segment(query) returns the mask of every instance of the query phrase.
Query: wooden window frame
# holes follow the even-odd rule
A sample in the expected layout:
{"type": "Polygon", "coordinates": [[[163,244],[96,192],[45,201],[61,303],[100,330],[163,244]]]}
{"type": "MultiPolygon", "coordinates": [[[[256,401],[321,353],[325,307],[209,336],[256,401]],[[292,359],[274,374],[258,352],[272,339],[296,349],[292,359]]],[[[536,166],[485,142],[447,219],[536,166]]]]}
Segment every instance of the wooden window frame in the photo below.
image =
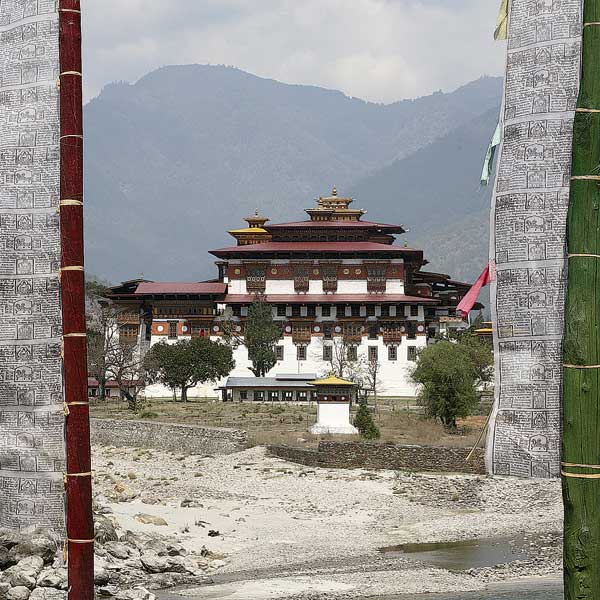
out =
{"type": "Polygon", "coordinates": [[[297,347],[297,361],[306,361],[307,359],[307,346],[303,344],[298,344],[297,347]]]}
{"type": "Polygon", "coordinates": [[[369,362],[377,362],[379,359],[379,348],[376,346],[369,346],[368,349],[368,358],[369,362]]]}

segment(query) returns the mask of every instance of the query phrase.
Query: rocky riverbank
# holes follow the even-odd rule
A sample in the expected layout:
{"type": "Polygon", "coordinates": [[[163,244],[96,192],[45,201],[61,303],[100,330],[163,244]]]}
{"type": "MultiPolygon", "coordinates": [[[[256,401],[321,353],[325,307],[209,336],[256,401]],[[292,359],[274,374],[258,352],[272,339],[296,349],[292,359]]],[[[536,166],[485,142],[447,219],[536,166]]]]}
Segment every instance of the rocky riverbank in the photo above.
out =
{"type": "MultiPolygon", "coordinates": [[[[561,500],[558,481],[520,480],[480,476],[396,473],[389,471],[341,470],[310,468],[267,456],[263,448],[254,448],[227,456],[187,456],[148,450],[120,448],[96,448],[94,465],[97,502],[118,525],[119,540],[130,535],[141,537],[132,556],[120,560],[133,561],[134,580],[123,580],[122,585],[132,585],[142,573],[151,587],[176,584],[179,577],[196,577],[200,584],[174,590],[169,597],[216,598],[259,600],[263,598],[310,599],[372,598],[387,595],[484,590],[490,583],[523,577],[557,574],[560,569],[561,500]],[[518,559],[476,567],[453,570],[420,557],[416,560],[406,553],[381,553],[382,548],[397,545],[510,537],[521,547],[518,559]],[[200,569],[195,573],[152,573],[140,558],[158,535],[176,540],[200,569]],[[211,559],[202,564],[203,552],[211,559]]],[[[169,565],[168,541],[162,541],[168,548],[162,550],[161,566],[169,565]]]]}
{"type": "MultiPolygon", "coordinates": [[[[482,593],[492,584],[560,573],[561,489],[557,481],[509,479],[470,475],[397,473],[390,471],[344,470],[309,468],[268,456],[263,448],[254,448],[227,456],[190,456],[144,449],[104,447],[94,449],[94,470],[97,597],[115,600],[193,599],[266,600],[336,600],[362,598],[393,598],[424,593],[482,593]]],[[[65,600],[68,577],[63,562],[63,540],[44,530],[15,533],[0,530],[0,600],[65,600]]]]}
{"type": "MultiPolygon", "coordinates": [[[[206,549],[196,552],[189,552],[175,536],[118,531],[118,525],[111,517],[109,507],[98,507],[94,517],[96,533],[94,578],[98,596],[123,600],[154,600],[155,596],[149,590],[184,584],[198,584],[208,580],[207,574],[217,561],[212,553],[206,549]]],[[[0,530],[0,600],[63,600],[67,598],[67,572],[64,561],[63,539],[48,530],[37,529],[29,532],[16,533],[8,530],[0,530]]]]}

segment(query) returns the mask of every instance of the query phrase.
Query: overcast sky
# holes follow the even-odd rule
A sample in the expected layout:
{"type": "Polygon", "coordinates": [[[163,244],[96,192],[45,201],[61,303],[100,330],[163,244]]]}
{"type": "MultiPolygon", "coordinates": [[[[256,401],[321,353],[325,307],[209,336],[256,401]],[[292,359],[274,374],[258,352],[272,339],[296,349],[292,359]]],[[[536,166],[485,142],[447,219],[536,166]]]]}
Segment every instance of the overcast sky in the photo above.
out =
{"type": "Polygon", "coordinates": [[[341,90],[349,95],[377,102],[387,102],[424,95],[440,89],[451,90],[484,74],[497,75],[503,72],[505,43],[494,42],[492,37],[500,0],[87,0],[84,4],[84,48],[86,99],[96,96],[105,84],[119,80],[134,81],[160,66],[191,63],[232,65],[257,75],[291,83],[311,84],[341,90]]]}

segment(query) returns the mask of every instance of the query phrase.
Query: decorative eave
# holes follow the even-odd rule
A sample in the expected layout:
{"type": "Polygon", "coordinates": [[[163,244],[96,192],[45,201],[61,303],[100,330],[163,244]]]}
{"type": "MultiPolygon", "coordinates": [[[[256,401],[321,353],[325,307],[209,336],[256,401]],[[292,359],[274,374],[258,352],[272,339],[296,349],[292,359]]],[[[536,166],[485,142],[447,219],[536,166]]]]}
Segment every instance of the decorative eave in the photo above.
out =
{"type": "Polygon", "coordinates": [[[251,304],[259,299],[272,304],[299,304],[303,305],[312,304],[418,304],[436,305],[440,303],[439,299],[429,297],[413,296],[401,294],[269,294],[265,295],[249,294],[227,294],[223,300],[225,304],[237,305],[251,304]]]}
{"type": "Polygon", "coordinates": [[[198,282],[194,283],[178,282],[146,282],[138,285],[134,294],[136,297],[143,296],[170,295],[205,295],[210,296],[215,295],[220,296],[226,294],[227,286],[225,283],[211,282],[198,282]]]}
{"type": "Polygon", "coordinates": [[[234,236],[238,234],[267,234],[268,232],[266,229],[258,227],[249,227],[245,228],[230,230],[227,232],[234,236]]]}
{"type": "Polygon", "coordinates": [[[400,234],[405,233],[403,226],[398,224],[389,224],[365,221],[322,220],[324,221],[303,220],[305,221],[283,223],[266,225],[265,229],[270,232],[274,231],[281,232],[282,230],[315,229],[327,229],[331,228],[340,229],[356,229],[377,231],[400,234]]]}
{"type": "Polygon", "coordinates": [[[358,385],[353,382],[348,380],[342,379],[334,375],[330,375],[329,377],[309,382],[312,386],[324,386],[322,387],[330,386],[335,387],[344,386],[348,386],[355,387],[358,385]]]}
{"type": "Polygon", "coordinates": [[[410,257],[411,261],[423,263],[423,251],[416,249],[374,242],[264,242],[250,245],[227,247],[210,251],[210,253],[219,258],[248,257],[255,255],[266,257],[280,255],[296,255],[300,254],[318,256],[324,255],[369,256],[378,257],[382,256],[401,257],[410,257]]]}

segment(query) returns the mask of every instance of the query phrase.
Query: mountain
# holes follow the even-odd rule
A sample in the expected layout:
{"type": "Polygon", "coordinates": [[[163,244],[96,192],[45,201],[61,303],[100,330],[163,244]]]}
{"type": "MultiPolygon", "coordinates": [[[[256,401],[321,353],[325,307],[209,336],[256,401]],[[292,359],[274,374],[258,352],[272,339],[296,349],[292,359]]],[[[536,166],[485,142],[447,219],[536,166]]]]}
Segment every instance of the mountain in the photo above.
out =
{"type": "MultiPolygon", "coordinates": [[[[443,156],[435,149],[456,131],[471,125],[499,104],[501,81],[497,78],[481,78],[454,91],[383,105],[348,97],[340,92],[309,86],[289,85],[254,76],[234,68],[192,65],[165,67],[151,73],[134,84],[118,83],[109,85],[85,107],[86,147],[86,240],[88,273],[115,281],[134,277],[143,272],[147,278],[196,280],[214,275],[215,270],[207,250],[232,243],[225,230],[240,226],[243,218],[258,208],[274,221],[302,219],[302,209],[311,205],[314,197],[328,192],[335,183],[340,191],[356,190],[357,204],[386,221],[399,220],[416,232],[432,215],[413,207],[417,182],[413,176],[408,191],[406,182],[394,179],[391,173],[418,164],[420,151],[439,162],[420,183],[425,189],[432,184],[437,192],[430,197],[438,199],[443,177],[465,178],[476,197],[478,172],[473,178],[452,156],[443,156]],[[387,195],[379,198],[365,188],[368,181],[387,195]],[[444,159],[454,166],[456,173],[441,169],[444,159]]],[[[457,199],[451,196],[450,190],[440,199],[465,214],[478,201],[464,192],[457,199]]],[[[477,147],[484,146],[492,131],[482,124],[477,147]]]]}
{"type": "Polygon", "coordinates": [[[431,264],[427,268],[441,271],[466,280],[472,280],[480,274],[486,261],[489,239],[489,215],[492,186],[482,187],[479,182],[485,152],[498,118],[499,106],[469,121],[405,158],[398,160],[351,186],[350,193],[369,209],[369,219],[404,223],[409,232],[403,237],[411,246],[423,248],[431,264]]]}

